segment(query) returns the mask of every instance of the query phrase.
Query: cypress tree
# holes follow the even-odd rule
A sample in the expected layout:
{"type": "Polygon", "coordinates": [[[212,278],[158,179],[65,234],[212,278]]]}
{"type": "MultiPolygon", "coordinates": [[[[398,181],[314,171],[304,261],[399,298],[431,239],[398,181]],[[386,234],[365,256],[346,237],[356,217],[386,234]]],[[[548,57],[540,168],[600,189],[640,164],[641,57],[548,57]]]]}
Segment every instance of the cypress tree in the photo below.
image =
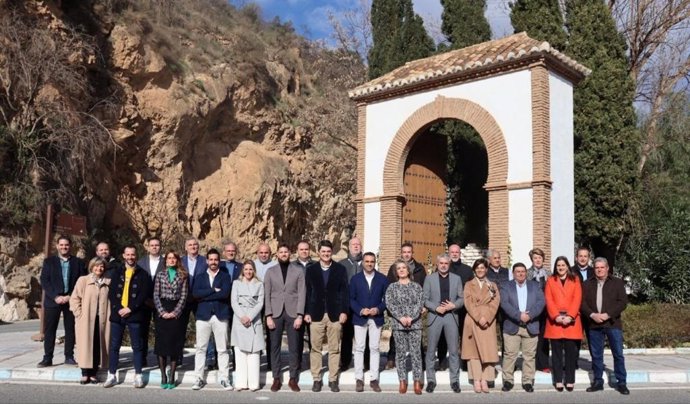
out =
{"type": "Polygon", "coordinates": [[[562,11],[559,4],[559,0],[519,0],[510,4],[511,12],[511,22],[516,33],[524,31],[532,38],[549,42],[554,47],[560,50],[564,50],[567,42],[567,37],[564,27],[564,20],[562,11]]]}
{"type": "Polygon", "coordinates": [[[391,71],[409,61],[429,56],[435,49],[434,42],[425,30],[422,19],[414,13],[411,0],[373,0],[371,11],[372,35],[373,44],[368,56],[369,68],[369,78],[373,79],[391,71]]]}
{"type": "Polygon", "coordinates": [[[593,71],[574,91],[575,167],[575,207],[576,233],[580,241],[589,241],[596,254],[601,255],[613,260],[625,228],[624,216],[635,190],[638,176],[637,167],[640,146],[633,103],[635,86],[627,71],[626,45],[624,39],[618,32],[610,11],[601,0],[572,0],[566,4],[566,27],[570,35],[567,50],[568,54],[593,71]]]}
{"type": "MultiPolygon", "coordinates": [[[[448,193],[448,207],[446,218],[448,229],[447,237],[448,243],[463,243],[474,242],[480,245],[488,244],[488,194],[483,188],[488,172],[488,158],[485,146],[474,128],[465,122],[455,121],[445,121],[431,126],[430,131],[445,134],[448,140],[447,179],[448,193]]],[[[490,40],[491,36],[490,26],[484,15],[486,0],[441,0],[444,9],[442,15],[442,31],[449,42],[448,47],[452,49],[459,49],[490,40]]]]}
{"type": "Polygon", "coordinates": [[[462,48],[490,40],[491,36],[491,30],[488,22],[484,15],[486,4],[486,0],[440,0],[443,7],[442,20],[442,32],[446,37],[452,49],[458,49],[462,48]]]}

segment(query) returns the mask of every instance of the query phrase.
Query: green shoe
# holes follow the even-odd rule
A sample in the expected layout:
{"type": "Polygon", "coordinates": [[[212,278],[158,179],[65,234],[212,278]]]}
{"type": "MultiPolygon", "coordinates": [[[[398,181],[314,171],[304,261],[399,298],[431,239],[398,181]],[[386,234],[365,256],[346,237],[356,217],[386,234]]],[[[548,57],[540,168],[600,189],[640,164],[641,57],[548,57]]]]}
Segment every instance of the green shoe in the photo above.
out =
{"type": "Polygon", "coordinates": [[[166,383],[161,383],[160,385],[161,389],[168,389],[168,384],[166,383]]]}
{"type": "Polygon", "coordinates": [[[171,383],[169,384],[168,385],[168,389],[173,389],[177,386],[176,385],[175,383],[171,383]]]}

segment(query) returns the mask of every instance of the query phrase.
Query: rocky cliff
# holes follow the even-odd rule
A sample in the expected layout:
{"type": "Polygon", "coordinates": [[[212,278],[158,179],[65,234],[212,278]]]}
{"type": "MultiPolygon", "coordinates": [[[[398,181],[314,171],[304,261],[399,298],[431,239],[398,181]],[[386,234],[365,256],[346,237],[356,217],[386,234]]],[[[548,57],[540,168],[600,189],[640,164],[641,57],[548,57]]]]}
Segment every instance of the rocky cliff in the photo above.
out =
{"type": "MultiPolygon", "coordinates": [[[[66,56],[54,62],[75,73],[72,82],[55,78],[56,74],[38,69],[35,92],[19,100],[10,92],[0,100],[6,132],[17,138],[38,125],[42,136],[54,136],[62,128],[45,117],[55,115],[69,124],[69,160],[60,166],[53,160],[55,171],[35,169],[29,187],[37,192],[33,223],[41,227],[40,213],[47,202],[57,202],[63,210],[87,216],[90,236],[82,241],[88,256],[96,241],[105,240],[117,244],[125,239],[140,242],[152,234],[161,237],[166,248],[181,249],[183,237],[192,236],[202,239],[202,246],[218,246],[222,240],[236,240],[244,256],[250,256],[259,241],[296,243],[301,238],[313,239],[330,238],[339,246],[354,230],[354,184],[356,164],[356,115],[344,92],[364,79],[364,68],[357,58],[296,36],[289,23],[262,22],[258,8],[250,5],[238,10],[221,0],[141,1],[46,1],[0,1],[3,17],[0,41],[13,46],[0,47],[0,68],[3,90],[12,90],[13,61],[22,56],[35,63],[23,38],[39,38],[39,44],[48,43],[66,56]],[[11,29],[31,32],[29,36],[10,36],[11,29]],[[91,128],[84,133],[74,128],[91,128]]],[[[7,321],[27,318],[36,299],[41,257],[34,246],[42,243],[15,226],[1,229],[6,237],[0,240],[0,306],[0,319],[7,321]]]]}

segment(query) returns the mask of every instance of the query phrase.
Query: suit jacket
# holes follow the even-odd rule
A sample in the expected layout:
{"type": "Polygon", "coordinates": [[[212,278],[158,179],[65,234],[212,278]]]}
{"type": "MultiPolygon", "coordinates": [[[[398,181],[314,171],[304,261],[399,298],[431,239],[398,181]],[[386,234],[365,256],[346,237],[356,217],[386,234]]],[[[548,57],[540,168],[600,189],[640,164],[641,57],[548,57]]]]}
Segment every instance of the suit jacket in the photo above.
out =
{"type": "Polygon", "coordinates": [[[512,335],[517,334],[520,326],[525,326],[529,334],[533,336],[538,336],[540,327],[539,317],[545,307],[545,299],[544,294],[539,285],[536,281],[526,280],[527,293],[526,310],[531,319],[525,324],[521,322],[518,298],[515,280],[511,280],[500,285],[500,291],[501,297],[500,306],[504,313],[503,322],[503,332],[512,335]]]}
{"type": "Polygon", "coordinates": [[[384,312],[386,308],[385,299],[385,294],[389,284],[387,277],[375,270],[370,288],[363,271],[354,275],[350,280],[349,291],[350,307],[352,311],[352,321],[353,325],[364,326],[369,319],[373,319],[377,326],[382,326],[384,322],[384,312]],[[360,313],[363,308],[373,308],[374,306],[379,310],[377,316],[361,316],[360,313]]]}
{"type": "MultiPolygon", "coordinates": [[[[590,329],[603,328],[615,328],[622,329],[622,325],[621,316],[627,305],[628,300],[623,280],[609,275],[604,284],[602,294],[602,313],[608,313],[610,319],[602,323],[597,323],[594,321],[589,321],[590,329]]],[[[598,312],[596,303],[597,281],[596,276],[585,282],[583,289],[583,295],[581,309],[582,315],[590,319],[590,314],[598,312]]]]}
{"type": "Polygon", "coordinates": [[[306,298],[306,293],[305,274],[299,266],[290,264],[288,266],[286,277],[284,282],[280,264],[276,264],[267,270],[264,281],[265,315],[275,318],[279,317],[285,312],[289,317],[294,318],[304,314],[304,309],[306,298]]]}
{"type": "Polygon", "coordinates": [[[457,275],[461,277],[463,285],[463,288],[466,283],[474,278],[474,274],[471,267],[464,263],[459,260],[456,262],[451,262],[450,268],[450,272],[457,275]]]}
{"type": "Polygon", "coordinates": [[[221,321],[230,320],[230,297],[232,282],[228,273],[219,269],[211,286],[210,281],[207,271],[197,272],[194,276],[192,295],[198,300],[198,304],[195,314],[197,320],[209,321],[214,314],[221,321]],[[216,288],[221,291],[215,291],[216,288]]]}
{"type": "MultiPolygon", "coordinates": [[[[431,326],[440,315],[436,312],[436,308],[441,304],[440,277],[439,272],[434,272],[426,277],[423,287],[424,299],[424,306],[428,309],[427,320],[427,325],[431,326]]],[[[464,306],[464,296],[462,280],[459,276],[449,272],[449,298],[457,308],[450,313],[446,313],[445,315],[451,314],[456,324],[459,324],[457,310],[464,306]]]]}
{"type": "Polygon", "coordinates": [[[329,269],[330,272],[327,285],[324,285],[320,261],[317,261],[307,266],[306,273],[306,300],[305,315],[310,315],[313,321],[322,321],[324,314],[327,314],[330,321],[337,322],[341,313],[349,314],[349,298],[347,272],[344,266],[338,263],[333,261],[329,269]]]}
{"type": "Polygon", "coordinates": [[[577,265],[575,265],[571,267],[571,271],[576,274],[580,278],[580,282],[584,288],[584,282],[585,282],[590,279],[595,278],[595,273],[593,267],[588,265],[586,268],[587,278],[587,280],[583,279],[580,269],[577,265]]]}
{"type": "MultiPolygon", "coordinates": [[[[87,269],[84,261],[74,256],[70,256],[68,260],[70,268],[67,289],[67,293],[65,293],[64,283],[62,275],[62,268],[60,259],[57,255],[53,255],[44,260],[42,270],[40,277],[41,286],[45,293],[45,299],[43,303],[43,308],[57,308],[62,307],[55,302],[55,297],[62,296],[71,295],[78,279],[82,276],[87,274],[87,269]]],[[[69,303],[65,303],[67,306],[69,303]]]]}
{"type": "MultiPolygon", "coordinates": [[[[126,319],[132,322],[148,321],[148,317],[144,314],[147,308],[145,304],[150,295],[151,297],[153,288],[150,276],[140,266],[136,265],[134,273],[131,278],[128,293],[128,308],[132,311],[126,319]]],[[[125,278],[125,265],[124,264],[113,270],[108,297],[111,305],[111,310],[110,321],[118,322],[121,318],[117,311],[123,308],[121,301],[124,292],[125,278]]]]}
{"type": "Polygon", "coordinates": [[[510,280],[509,270],[504,267],[500,267],[497,274],[491,267],[487,268],[487,273],[486,278],[495,283],[500,287],[502,283],[507,282],[510,280]]]}
{"type": "Polygon", "coordinates": [[[351,281],[352,277],[357,273],[363,271],[361,257],[362,257],[360,253],[360,261],[355,261],[352,257],[348,255],[348,257],[338,262],[346,268],[348,276],[348,281],[351,281]]]}
{"type": "Polygon", "coordinates": [[[153,275],[150,266],[149,255],[147,254],[140,258],[137,264],[148,273],[152,280],[156,279],[155,278],[155,274],[165,269],[165,255],[161,254],[155,273],[153,275]]]}
{"type": "Polygon", "coordinates": [[[225,260],[222,260],[219,265],[220,269],[229,274],[233,281],[239,279],[241,272],[242,268],[242,264],[234,260],[229,261],[225,260]]]}
{"type": "Polygon", "coordinates": [[[199,273],[205,273],[208,268],[207,262],[205,257],[201,255],[198,255],[194,273],[190,271],[188,260],[188,256],[181,256],[182,263],[184,267],[188,271],[189,275],[187,279],[189,283],[189,290],[192,291],[194,286],[195,276],[199,273]]]}

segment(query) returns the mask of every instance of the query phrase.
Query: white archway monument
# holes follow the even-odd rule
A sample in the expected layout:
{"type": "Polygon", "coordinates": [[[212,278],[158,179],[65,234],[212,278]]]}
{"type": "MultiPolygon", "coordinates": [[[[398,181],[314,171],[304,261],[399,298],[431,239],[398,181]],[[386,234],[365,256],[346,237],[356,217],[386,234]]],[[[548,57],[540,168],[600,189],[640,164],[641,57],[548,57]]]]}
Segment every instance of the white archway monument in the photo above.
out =
{"type": "Polygon", "coordinates": [[[548,266],[552,254],[569,256],[574,249],[573,87],[591,71],[545,43],[533,39],[522,33],[410,62],[387,74],[355,88],[348,94],[358,107],[357,234],[362,238],[364,251],[380,252],[381,268],[387,268],[398,257],[402,234],[402,208],[406,199],[403,183],[403,172],[409,151],[416,138],[432,123],[445,119],[458,119],[472,125],[482,138],[488,154],[488,177],[485,185],[489,198],[489,246],[510,257],[512,262],[521,261],[529,265],[528,250],[540,246],[546,253],[548,266]]]}

